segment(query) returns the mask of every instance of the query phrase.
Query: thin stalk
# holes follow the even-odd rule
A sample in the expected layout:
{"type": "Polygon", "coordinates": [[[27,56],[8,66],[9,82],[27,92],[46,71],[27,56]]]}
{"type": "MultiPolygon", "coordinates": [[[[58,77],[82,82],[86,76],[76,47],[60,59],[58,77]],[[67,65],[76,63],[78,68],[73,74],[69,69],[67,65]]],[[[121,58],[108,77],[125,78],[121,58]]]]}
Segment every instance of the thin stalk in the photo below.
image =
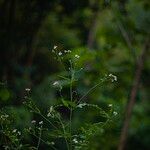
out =
{"type": "MultiPolygon", "coordinates": [[[[71,66],[70,71],[71,75],[70,84],[70,100],[72,103],[73,99],[72,86],[73,78],[74,74],[73,76],[72,63],[70,59],[70,68],[71,66]]],[[[70,123],[70,150],[72,150],[72,106],[70,106],[70,119],[69,117],[70,123]]]]}
{"type": "MultiPolygon", "coordinates": [[[[32,133],[29,133],[32,135],[36,137],[36,138],[40,138],[38,136],[32,133]]],[[[45,142],[41,137],[40,140],[41,141],[46,144],[47,144],[46,140],[45,142]]],[[[57,150],[54,146],[50,145],[54,150],[57,150]]]]}
{"type": "Polygon", "coordinates": [[[66,71],[65,65],[62,60],[62,58],[56,53],[58,52],[55,52],[56,56],[57,56],[58,60],[62,65],[65,71],[66,71]]]}
{"type": "MultiPolygon", "coordinates": [[[[70,106],[70,150],[72,150],[72,106],[70,106]]],[[[72,84],[70,86],[70,93],[72,93],[72,84]]],[[[71,95],[71,103],[72,101],[72,94],[71,95]]]]}
{"type": "Polygon", "coordinates": [[[38,140],[37,149],[38,150],[40,145],[42,132],[42,127],[41,125],[39,136],[38,140]]]}
{"type": "Polygon", "coordinates": [[[56,129],[58,129],[52,122],[48,120],[45,116],[40,113],[39,113],[41,116],[42,117],[48,122],[56,129]]]}
{"type": "Polygon", "coordinates": [[[78,105],[86,96],[96,88],[102,83],[105,81],[101,81],[101,82],[95,85],[86,92],[79,100],[77,104],[78,105]]]}
{"type": "Polygon", "coordinates": [[[64,125],[60,117],[57,117],[62,127],[64,134],[65,141],[67,146],[67,149],[69,150],[69,145],[65,135],[66,135],[66,133],[64,125]]]}

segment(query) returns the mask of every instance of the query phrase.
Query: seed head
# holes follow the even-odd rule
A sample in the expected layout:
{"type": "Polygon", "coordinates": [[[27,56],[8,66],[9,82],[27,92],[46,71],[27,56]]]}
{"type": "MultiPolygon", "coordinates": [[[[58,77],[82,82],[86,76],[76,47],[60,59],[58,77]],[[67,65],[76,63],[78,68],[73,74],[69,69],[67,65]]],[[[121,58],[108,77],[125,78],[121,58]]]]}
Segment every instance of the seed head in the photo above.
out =
{"type": "Polygon", "coordinates": [[[112,107],[112,104],[107,105],[110,107],[112,107]]]}
{"type": "Polygon", "coordinates": [[[11,132],[16,133],[17,129],[15,129],[11,132]]]}
{"type": "Polygon", "coordinates": [[[53,84],[53,86],[59,86],[59,82],[57,81],[56,80],[53,84]]]}
{"type": "Polygon", "coordinates": [[[32,125],[33,124],[37,122],[34,120],[31,121],[32,125]]]}
{"type": "Polygon", "coordinates": [[[24,90],[29,92],[31,89],[29,88],[27,88],[24,90]]]}
{"type": "Polygon", "coordinates": [[[75,58],[79,59],[77,58],[80,58],[80,56],[76,54],[75,57],[75,58]]]}
{"type": "Polygon", "coordinates": [[[57,47],[55,44],[53,49],[56,49],[57,47]]]}
{"type": "Polygon", "coordinates": [[[43,121],[41,121],[40,120],[39,125],[42,125],[43,123],[43,121]]]}
{"type": "Polygon", "coordinates": [[[109,78],[110,77],[112,82],[117,81],[117,76],[113,75],[114,74],[109,74],[109,78]]]}
{"type": "Polygon", "coordinates": [[[61,56],[62,54],[62,52],[59,52],[58,55],[61,56]]]}
{"type": "Polygon", "coordinates": [[[112,113],[116,116],[118,113],[115,111],[112,113]]]}

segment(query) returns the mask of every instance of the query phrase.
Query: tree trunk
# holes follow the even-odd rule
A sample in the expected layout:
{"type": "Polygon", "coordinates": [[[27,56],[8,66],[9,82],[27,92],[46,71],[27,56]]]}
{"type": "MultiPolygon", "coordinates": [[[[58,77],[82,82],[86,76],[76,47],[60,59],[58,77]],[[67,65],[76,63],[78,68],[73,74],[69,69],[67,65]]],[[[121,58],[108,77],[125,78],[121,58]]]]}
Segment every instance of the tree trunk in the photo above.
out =
{"type": "Polygon", "coordinates": [[[94,18],[91,25],[91,28],[88,35],[87,44],[88,48],[91,49],[93,48],[94,42],[96,31],[98,20],[98,18],[99,14],[98,16],[99,12],[95,12],[94,18]]]}
{"type": "Polygon", "coordinates": [[[145,59],[145,57],[149,48],[149,41],[150,43],[149,39],[147,39],[144,45],[144,47],[140,56],[138,60],[137,61],[137,68],[135,74],[135,76],[132,89],[131,92],[129,102],[127,107],[126,116],[125,114],[125,119],[121,134],[120,141],[119,145],[118,150],[124,150],[126,144],[128,133],[129,127],[129,123],[131,119],[132,113],[133,108],[135,103],[137,92],[139,85],[142,73],[143,66],[145,59]]]}

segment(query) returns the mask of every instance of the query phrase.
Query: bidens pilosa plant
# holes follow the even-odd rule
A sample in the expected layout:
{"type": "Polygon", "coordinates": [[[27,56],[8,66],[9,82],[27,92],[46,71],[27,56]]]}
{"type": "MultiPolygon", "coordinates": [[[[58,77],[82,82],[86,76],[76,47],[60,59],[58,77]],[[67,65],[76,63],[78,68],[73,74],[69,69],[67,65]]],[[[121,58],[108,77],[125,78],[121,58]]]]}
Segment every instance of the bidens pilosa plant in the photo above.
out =
{"type": "Polygon", "coordinates": [[[58,75],[58,80],[55,81],[50,85],[57,90],[58,94],[58,100],[56,104],[49,106],[45,114],[40,110],[38,106],[34,103],[30,95],[30,89],[26,87],[26,94],[24,104],[28,108],[30,112],[40,116],[41,120],[36,120],[36,116],[31,122],[31,127],[25,129],[25,131],[31,135],[36,139],[34,145],[28,144],[23,144],[22,141],[21,132],[16,129],[10,129],[10,125],[9,116],[6,114],[1,113],[1,134],[6,138],[3,142],[3,147],[6,149],[34,149],[38,150],[43,146],[41,145],[46,145],[47,149],[63,149],[58,146],[63,144],[64,149],[71,150],[78,150],[89,149],[89,141],[97,132],[102,132],[104,127],[111,122],[113,117],[117,115],[117,112],[113,110],[112,104],[108,104],[108,112],[104,111],[101,107],[95,104],[92,104],[85,102],[87,96],[92,92],[99,86],[108,81],[114,82],[117,81],[117,77],[112,74],[106,75],[100,79],[98,83],[89,89],[85,94],[81,95],[75,90],[76,82],[78,82],[78,77],[77,79],[79,73],[85,70],[82,68],[78,69],[77,64],[81,56],[77,54],[73,55],[73,58],[70,50],[59,51],[55,45],[52,51],[56,58],[61,64],[64,68],[65,72],[65,75],[58,75]],[[75,112],[80,112],[85,110],[89,111],[94,110],[99,117],[104,117],[103,121],[91,122],[85,122],[80,125],[74,126],[73,119],[76,115],[81,115],[75,112]],[[66,96],[67,91],[63,91],[64,85],[68,85],[69,88],[66,89],[70,90],[66,96]],[[6,139],[10,139],[7,141],[6,139]]]}

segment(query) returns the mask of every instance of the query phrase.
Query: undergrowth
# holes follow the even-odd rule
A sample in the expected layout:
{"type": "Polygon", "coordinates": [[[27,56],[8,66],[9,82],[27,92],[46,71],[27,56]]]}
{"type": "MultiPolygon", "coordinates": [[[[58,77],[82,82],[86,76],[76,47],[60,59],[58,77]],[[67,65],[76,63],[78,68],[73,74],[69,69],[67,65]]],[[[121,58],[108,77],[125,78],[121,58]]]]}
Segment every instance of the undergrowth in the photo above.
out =
{"type": "Polygon", "coordinates": [[[82,68],[78,69],[76,65],[81,56],[76,54],[72,57],[70,50],[59,51],[55,45],[52,51],[56,59],[60,62],[63,67],[65,72],[66,72],[65,76],[58,75],[58,80],[54,81],[51,86],[52,86],[59,92],[59,97],[57,103],[53,105],[47,107],[46,113],[41,111],[39,106],[37,106],[31,96],[30,97],[31,91],[30,87],[25,89],[26,93],[23,103],[28,110],[36,117],[31,121],[30,126],[24,129],[17,129],[13,127],[14,121],[12,114],[7,114],[5,110],[1,110],[1,115],[0,119],[1,131],[0,129],[1,141],[0,139],[1,148],[7,150],[24,150],[28,149],[37,150],[42,149],[43,145],[49,149],[64,149],[57,146],[61,143],[66,150],[78,150],[89,149],[89,142],[92,137],[96,134],[102,132],[105,127],[113,121],[113,118],[118,114],[113,109],[112,103],[108,105],[108,112],[104,111],[101,107],[96,104],[92,104],[85,102],[85,98],[98,87],[108,82],[113,82],[117,81],[117,77],[112,74],[106,75],[100,79],[98,83],[92,87],[84,94],[78,98],[73,95],[78,93],[74,90],[76,82],[79,82],[77,76],[80,72],[85,70],[82,68]],[[103,121],[87,123],[85,122],[78,128],[73,127],[73,119],[76,112],[80,112],[85,109],[89,111],[94,110],[98,115],[98,116],[103,118],[103,121]],[[69,86],[69,91],[67,97],[63,95],[63,91],[64,83],[69,86]],[[28,143],[23,142],[28,134],[34,139],[33,143],[30,142],[28,143]],[[62,112],[65,111],[66,115],[62,112]],[[41,118],[41,120],[38,119],[41,118]]]}

